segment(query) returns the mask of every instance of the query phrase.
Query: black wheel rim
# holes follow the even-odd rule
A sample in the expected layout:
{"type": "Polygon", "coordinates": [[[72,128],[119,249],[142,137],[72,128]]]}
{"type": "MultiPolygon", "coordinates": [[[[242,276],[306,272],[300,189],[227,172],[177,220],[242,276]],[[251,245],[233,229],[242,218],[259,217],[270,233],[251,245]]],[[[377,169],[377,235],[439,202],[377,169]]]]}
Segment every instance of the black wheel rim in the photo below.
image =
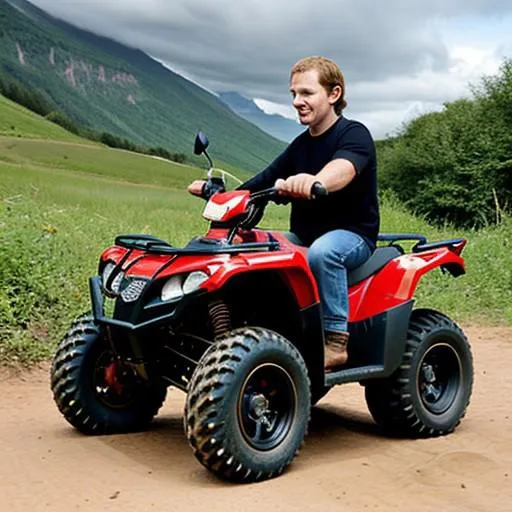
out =
{"type": "Polygon", "coordinates": [[[451,345],[445,343],[441,343],[432,346],[425,352],[418,368],[417,385],[420,398],[423,405],[430,413],[438,415],[442,414],[448,410],[454,402],[459,391],[462,377],[462,367],[459,355],[451,345]]]}
{"type": "Polygon", "coordinates": [[[291,428],[297,407],[297,399],[296,388],[290,374],[280,366],[268,363],[260,365],[252,371],[246,379],[241,389],[238,402],[238,417],[240,428],[244,437],[250,446],[258,450],[265,451],[273,449],[285,439],[291,428]]]}
{"type": "Polygon", "coordinates": [[[128,407],[135,401],[140,390],[140,381],[136,374],[134,369],[127,367],[113,357],[111,350],[104,350],[99,355],[94,366],[92,377],[92,386],[93,390],[101,402],[109,408],[118,409],[122,409],[128,407]]]}

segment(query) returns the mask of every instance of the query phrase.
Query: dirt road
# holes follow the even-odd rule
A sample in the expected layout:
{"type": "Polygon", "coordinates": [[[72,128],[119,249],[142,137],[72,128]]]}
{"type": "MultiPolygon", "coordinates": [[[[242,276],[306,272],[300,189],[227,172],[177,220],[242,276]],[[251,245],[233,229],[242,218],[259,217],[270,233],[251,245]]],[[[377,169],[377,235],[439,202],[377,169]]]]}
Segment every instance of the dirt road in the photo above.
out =
{"type": "Polygon", "coordinates": [[[444,438],[425,440],[386,439],[373,423],[366,409],[362,388],[358,385],[349,385],[332,390],[313,411],[310,433],[300,454],[285,473],[277,479],[253,485],[231,485],[217,480],[195,460],[182,431],[183,393],[173,390],[152,429],[146,433],[103,437],[86,437],[74,431],[57,412],[49,389],[47,368],[19,377],[0,372],[0,510],[5,512],[72,511],[226,511],[326,511],[331,510],[372,511],[512,511],[512,328],[467,327],[466,332],[472,344],[475,358],[475,388],[466,419],[455,433],[444,438]]]}

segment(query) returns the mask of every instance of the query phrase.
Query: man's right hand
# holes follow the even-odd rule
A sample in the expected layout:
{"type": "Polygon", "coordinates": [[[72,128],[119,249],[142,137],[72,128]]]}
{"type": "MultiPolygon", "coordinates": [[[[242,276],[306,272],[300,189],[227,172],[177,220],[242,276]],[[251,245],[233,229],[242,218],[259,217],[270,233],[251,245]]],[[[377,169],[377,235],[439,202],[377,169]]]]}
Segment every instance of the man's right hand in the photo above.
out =
{"type": "Polygon", "coordinates": [[[282,195],[303,199],[311,199],[311,192],[313,184],[318,181],[317,176],[306,173],[300,173],[289,177],[285,180],[281,179],[277,179],[274,186],[282,195]]]}
{"type": "Polygon", "coordinates": [[[201,197],[202,195],[203,188],[205,184],[205,180],[196,180],[188,186],[188,192],[194,195],[201,197]]]}

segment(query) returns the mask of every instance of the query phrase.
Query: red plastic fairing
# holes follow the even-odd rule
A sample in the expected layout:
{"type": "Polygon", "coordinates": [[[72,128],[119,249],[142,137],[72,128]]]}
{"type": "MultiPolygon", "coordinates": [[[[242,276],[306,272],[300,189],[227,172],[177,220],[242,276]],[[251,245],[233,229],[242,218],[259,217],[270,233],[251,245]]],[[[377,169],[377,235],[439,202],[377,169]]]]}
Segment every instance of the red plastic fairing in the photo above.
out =
{"type": "Polygon", "coordinates": [[[223,239],[227,238],[229,231],[227,228],[210,228],[204,237],[208,238],[219,239],[223,239]]]}
{"type": "Polygon", "coordinates": [[[464,270],[464,260],[455,252],[446,247],[414,254],[405,254],[391,261],[377,274],[351,288],[349,295],[350,311],[350,321],[354,322],[363,320],[376,315],[405,302],[412,299],[418,282],[422,275],[439,266],[449,264],[457,264],[464,270]]]}
{"type": "MultiPolygon", "coordinates": [[[[166,268],[159,276],[160,278],[180,273],[185,273],[200,269],[212,277],[201,286],[211,292],[223,287],[229,279],[241,273],[273,270],[280,271],[295,295],[299,307],[304,308],[318,302],[319,298],[315,280],[309,268],[304,252],[292,244],[280,233],[272,232],[273,238],[280,243],[281,247],[279,251],[269,252],[242,253],[235,255],[220,254],[216,255],[180,256],[177,261],[166,268]]],[[[262,241],[269,241],[269,232],[255,230],[250,232],[243,232],[240,238],[245,242],[262,241]]],[[[211,238],[221,237],[227,233],[223,230],[210,230],[207,236],[211,238]]]]}
{"type": "Polygon", "coordinates": [[[202,216],[209,220],[215,221],[226,222],[233,218],[246,212],[247,211],[250,195],[250,191],[229,191],[231,192],[218,193],[214,194],[207,203],[202,216]]]}
{"type": "MultiPolygon", "coordinates": [[[[153,277],[158,269],[164,264],[175,257],[174,255],[167,255],[149,254],[142,250],[133,250],[129,256],[123,263],[122,268],[128,275],[133,274],[143,277],[153,277]]],[[[112,261],[117,264],[127,253],[128,249],[116,246],[106,249],[101,256],[102,261],[112,261]]]]}
{"type": "MultiPolygon", "coordinates": [[[[215,268],[213,260],[208,268],[213,271],[212,276],[203,286],[210,292],[214,291],[224,286],[229,279],[238,274],[242,273],[273,270],[281,271],[293,292],[300,308],[305,308],[319,301],[317,288],[306,261],[302,253],[294,251],[286,252],[281,251],[273,253],[268,252],[240,254],[232,257],[215,268]]],[[[173,272],[176,273],[176,267],[173,272]]]]}
{"type": "MultiPolygon", "coordinates": [[[[274,239],[279,241],[281,247],[279,251],[267,251],[233,254],[222,254],[172,255],[152,254],[134,249],[123,265],[123,270],[129,275],[134,275],[142,277],[163,279],[178,274],[185,274],[199,270],[212,277],[201,286],[211,292],[221,288],[233,276],[242,273],[272,270],[282,272],[283,277],[296,297],[298,307],[305,308],[319,301],[318,293],[314,279],[308,266],[305,251],[299,250],[280,233],[272,233],[274,239]]],[[[269,241],[269,232],[256,230],[242,233],[240,237],[235,237],[242,242],[262,242],[269,241]]],[[[127,250],[119,247],[113,247],[106,250],[101,257],[105,260],[110,260],[117,262],[126,254],[127,250]]],[[[225,230],[212,230],[207,234],[211,238],[217,237],[222,238],[227,234],[225,230]]]]}
{"type": "Polygon", "coordinates": [[[463,239],[465,240],[462,240],[458,243],[451,246],[453,251],[454,252],[458,255],[460,255],[467,242],[467,240],[463,239]]]}
{"type": "Polygon", "coordinates": [[[110,260],[116,263],[128,252],[128,249],[122,247],[116,246],[112,246],[103,251],[101,255],[100,260],[105,262],[110,260]]]}

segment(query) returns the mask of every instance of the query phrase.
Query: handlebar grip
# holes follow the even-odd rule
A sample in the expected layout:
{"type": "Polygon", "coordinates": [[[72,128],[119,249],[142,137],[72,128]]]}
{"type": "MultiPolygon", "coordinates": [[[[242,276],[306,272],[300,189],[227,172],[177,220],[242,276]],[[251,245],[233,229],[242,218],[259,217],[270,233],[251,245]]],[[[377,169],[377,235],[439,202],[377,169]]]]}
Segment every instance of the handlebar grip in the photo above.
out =
{"type": "Polygon", "coordinates": [[[315,200],[328,195],[327,189],[318,181],[314,183],[313,184],[310,191],[311,199],[315,200]]]}
{"type": "Polygon", "coordinates": [[[218,177],[209,177],[203,185],[201,193],[201,197],[207,200],[213,195],[217,192],[225,192],[225,184],[223,179],[218,177]]]}

